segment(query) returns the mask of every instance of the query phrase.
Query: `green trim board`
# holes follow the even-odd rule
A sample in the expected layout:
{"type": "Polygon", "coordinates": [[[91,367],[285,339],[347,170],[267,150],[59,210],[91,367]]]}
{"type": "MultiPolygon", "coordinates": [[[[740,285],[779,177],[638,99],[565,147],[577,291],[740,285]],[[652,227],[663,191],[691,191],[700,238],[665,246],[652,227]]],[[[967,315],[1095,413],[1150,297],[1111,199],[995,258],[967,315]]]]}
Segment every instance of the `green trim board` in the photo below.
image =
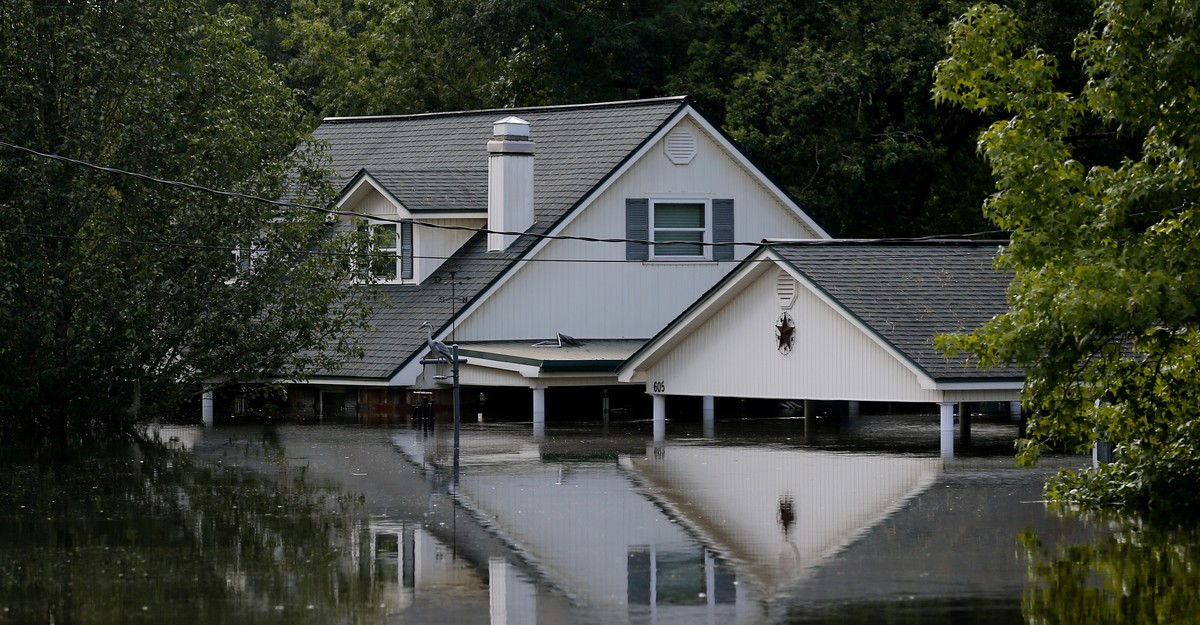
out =
{"type": "Polygon", "coordinates": [[[596,339],[583,341],[580,346],[536,346],[540,341],[497,341],[464,343],[459,345],[459,352],[462,356],[537,367],[544,373],[614,373],[630,355],[644,344],[646,340],[623,340],[596,339]]]}

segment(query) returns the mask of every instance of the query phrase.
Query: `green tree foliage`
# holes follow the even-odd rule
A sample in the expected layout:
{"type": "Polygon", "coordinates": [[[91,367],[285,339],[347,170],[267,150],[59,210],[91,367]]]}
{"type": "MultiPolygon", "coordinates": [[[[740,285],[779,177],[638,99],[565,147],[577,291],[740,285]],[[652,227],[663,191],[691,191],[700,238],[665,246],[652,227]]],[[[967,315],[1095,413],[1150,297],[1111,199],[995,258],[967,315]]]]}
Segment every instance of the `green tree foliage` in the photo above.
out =
{"type": "MultiPolygon", "coordinates": [[[[993,184],[973,146],[982,117],[953,107],[936,107],[929,97],[934,63],[943,56],[945,26],[966,8],[966,0],[855,0],[837,3],[766,0],[646,0],[635,2],[536,0],[491,1],[483,0],[309,0],[294,2],[277,29],[285,35],[287,63],[290,83],[305,93],[305,106],[323,115],[391,114],[506,106],[572,103],[687,94],[832,232],[842,236],[898,236],[972,232],[988,227],[977,208],[993,184]]],[[[1071,37],[1089,14],[1087,0],[1018,3],[1020,12],[1038,24],[1039,38],[1054,51],[1070,51],[1071,37]]]]}
{"type": "Polygon", "coordinates": [[[638,2],[598,2],[579,0],[514,0],[507,2],[475,0],[320,0],[294,3],[290,15],[279,23],[288,51],[288,77],[304,93],[308,107],[325,115],[387,114],[628,99],[660,95],[667,76],[683,63],[693,0],[645,0],[638,2]]]}
{"type": "Polygon", "coordinates": [[[935,107],[929,98],[932,66],[943,56],[944,27],[966,7],[958,0],[866,0],[832,3],[723,0],[706,3],[703,14],[704,31],[690,46],[691,65],[673,82],[676,89],[689,93],[832,232],[840,236],[894,236],[973,231],[986,226],[977,209],[991,183],[987,171],[974,154],[973,141],[979,122],[976,116],[935,107]]]}
{"type": "Polygon", "coordinates": [[[1103,519],[1110,532],[1091,543],[1048,545],[1029,531],[1017,537],[1028,565],[1029,582],[1022,599],[1022,609],[1027,623],[1042,625],[1087,623],[1099,625],[1134,623],[1158,623],[1191,624],[1200,623],[1200,571],[1195,564],[1200,558],[1200,546],[1194,523],[1153,524],[1131,518],[1103,519]]]}
{"type": "Polygon", "coordinates": [[[394,585],[388,594],[386,568],[371,559],[371,520],[362,498],[311,478],[305,469],[289,467],[275,455],[283,451],[265,446],[221,447],[222,457],[236,462],[203,464],[193,454],[134,443],[94,442],[66,454],[62,449],[4,447],[0,478],[0,507],[15,512],[0,529],[0,588],[6,621],[24,623],[123,623],[141,620],[162,623],[250,623],[311,624],[381,622],[397,599],[394,585]]]}
{"type": "MultiPolygon", "coordinates": [[[[344,253],[351,243],[331,237],[323,215],[176,188],[133,177],[105,173],[0,146],[0,334],[0,433],[19,431],[65,436],[126,427],[147,411],[178,400],[180,389],[193,390],[211,375],[254,380],[269,372],[295,376],[353,350],[345,331],[362,320],[370,295],[349,285],[344,253]]],[[[325,192],[320,159],[305,143],[304,118],[291,93],[248,43],[248,19],[231,11],[205,12],[199,0],[146,3],[56,0],[2,0],[0,14],[0,140],[45,152],[167,179],[277,198],[291,187],[305,198],[325,192]]]]}
{"type": "Polygon", "coordinates": [[[1200,139],[1200,30],[1194,2],[1137,3],[1113,0],[1097,4],[1094,24],[1077,37],[1074,52],[1087,81],[1081,89],[1064,89],[1057,59],[1029,43],[1014,12],[994,5],[976,6],[953,25],[948,58],[937,66],[936,98],[998,119],[980,135],[979,146],[998,183],[983,209],[996,226],[1012,231],[1011,244],[1001,262],[1016,271],[1008,311],[972,334],[942,341],[952,353],[963,352],[984,365],[1013,363],[1026,367],[1025,403],[1038,411],[1019,447],[1019,460],[1031,462],[1052,443],[1083,452],[1095,438],[1106,438],[1118,446],[1118,461],[1093,476],[1062,476],[1052,484],[1052,495],[1092,503],[1123,503],[1154,507],[1193,507],[1200,503],[1200,426],[1197,422],[1200,394],[1200,240],[1200,176],[1195,157],[1200,139]],[[1089,137],[1104,129],[1136,148],[1124,157],[1089,149],[1089,137]]]}

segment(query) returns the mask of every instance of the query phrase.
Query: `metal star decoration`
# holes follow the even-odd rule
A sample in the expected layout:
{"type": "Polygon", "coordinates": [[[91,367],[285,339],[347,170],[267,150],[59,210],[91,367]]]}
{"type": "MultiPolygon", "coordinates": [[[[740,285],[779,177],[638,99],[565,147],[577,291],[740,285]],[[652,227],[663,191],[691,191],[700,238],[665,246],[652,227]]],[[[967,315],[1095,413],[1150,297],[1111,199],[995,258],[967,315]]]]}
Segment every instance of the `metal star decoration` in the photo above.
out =
{"type": "Polygon", "coordinates": [[[778,346],[778,350],[783,354],[788,354],[791,350],[794,344],[795,338],[795,326],[789,314],[785,312],[781,314],[775,327],[778,346]]]}

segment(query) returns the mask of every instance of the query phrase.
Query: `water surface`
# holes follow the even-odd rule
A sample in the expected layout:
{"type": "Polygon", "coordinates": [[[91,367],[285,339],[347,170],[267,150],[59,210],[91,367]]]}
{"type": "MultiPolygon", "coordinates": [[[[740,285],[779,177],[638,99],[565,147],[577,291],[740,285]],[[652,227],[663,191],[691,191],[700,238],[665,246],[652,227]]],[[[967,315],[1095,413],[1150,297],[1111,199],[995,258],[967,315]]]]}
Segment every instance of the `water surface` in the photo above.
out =
{"type": "Polygon", "coordinates": [[[1193,527],[1066,515],[1041,502],[1042,479],[1060,466],[1083,466],[1083,458],[1053,457],[1033,472],[1015,468],[1010,457],[1017,426],[1003,418],[977,420],[955,459],[938,457],[937,415],[879,415],[821,420],[806,431],[802,418],[719,421],[711,428],[674,420],[658,441],[649,422],[553,423],[536,436],[528,423],[465,423],[456,474],[450,426],[266,425],[161,429],[174,448],[123,444],[68,457],[16,452],[6,454],[0,496],[0,623],[597,623],[953,623],[1194,622],[1200,612],[1200,544],[1193,527]]]}

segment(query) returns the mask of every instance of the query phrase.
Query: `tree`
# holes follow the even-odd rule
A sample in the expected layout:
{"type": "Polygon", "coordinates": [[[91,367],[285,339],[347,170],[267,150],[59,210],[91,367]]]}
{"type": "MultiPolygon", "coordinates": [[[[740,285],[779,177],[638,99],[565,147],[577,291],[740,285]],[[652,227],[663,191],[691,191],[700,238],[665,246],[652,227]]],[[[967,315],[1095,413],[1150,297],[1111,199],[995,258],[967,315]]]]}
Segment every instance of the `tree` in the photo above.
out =
{"type": "Polygon", "coordinates": [[[687,92],[827,227],[839,236],[901,236],[974,231],[987,226],[976,210],[992,181],[972,149],[978,118],[960,111],[936,110],[928,96],[933,65],[942,55],[944,26],[965,7],[959,0],[864,0],[836,3],[724,0],[705,3],[702,35],[689,46],[690,66],[673,81],[677,91],[687,92]]]}
{"type": "Polygon", "coordinates": [[[695,0],[642,0],[635,2],[598,2],[579,0],[514,0],[507,2],[472,0],[321,0],[293,4],[291,15],[280,23],[289,52],[288,75],[292,84],[304,92],[306,106],[323,115],[391,114],[628,99],[663,95],[668,75],[683,65],[695,0]]]}
{"type": "Polygon", "coordinates": [[[1082,522],[1105,529],[1089,542],[1073,543],[1061,535],[1045,541],[1030,530],[1018,535],[1018,544],[1027,568],[1028,583],[1021,599],[1025,622],[1049,625],[1072,623],[1200,623],[1200,571],[1194,564],[1200,557],[1200,546],[1194,522],[1156,523],[1123,515],[1083,516],[1082,522]]]}
{"type": "Polygon", "coordinates": [[[1082,452],[1097,438],[1116,444],[1118,461],[1093,473],[1061,475],[1050,483],[1051,496],[1092,504],[1120,503],[1155,508],[1195,508],[1200,500],[1200,284],[1200,174],[1196,160],[1200,136],[1200,28],[1194,3],[1172,1],[1152,4],[1110,0],[1097,3],[1093,23],[1076,37],[1075,54],[1086,82],[1080,90],[1063,88],[1058,60],[1026,42],[1021,23],[1010,10],[993,5],[975,6],[952,26],[948,57],[937,66],[934,97],[998,119],[980,135],[979,146],[997,181],[983,211],[999,227],[1011,231],[1011,242],[999,262],[1015,271],[1008,310],[972,334],[943,338],[944,347],[983,365],[1013,363],[1026,368],[1024,403],[1037,411],[1018,450],[1018,460],[1030,464],[1052,444],[1082,452]],[[1128,151],[1090,149],[1096,135],[1113,137],[1128,151]]]}
{"type": "MultiPolygon", "coordinates": [[[[346,257],[355,242],[331,236],[324,215],[112,174],[0,146],[0,327],[0,433],[28,432],[67,437],[125,429],[150,412],[170,405],[204,381],[261,379],[264,375],[299,375],[354,351],[347,330],[362,322],[370,302],[369,290],[351,288],[346,257]]],[[[110,1],[2,0],[0,12],[0,139],[9,144],[142,174],[260,196],[279,197],[287,191],[314,202],[328,192],[319,154],[306,142],[305,119],[290,93],[248,42],[248,19],[231,10],[207,13],[199,0],[144,4],[110,1]]]]}

